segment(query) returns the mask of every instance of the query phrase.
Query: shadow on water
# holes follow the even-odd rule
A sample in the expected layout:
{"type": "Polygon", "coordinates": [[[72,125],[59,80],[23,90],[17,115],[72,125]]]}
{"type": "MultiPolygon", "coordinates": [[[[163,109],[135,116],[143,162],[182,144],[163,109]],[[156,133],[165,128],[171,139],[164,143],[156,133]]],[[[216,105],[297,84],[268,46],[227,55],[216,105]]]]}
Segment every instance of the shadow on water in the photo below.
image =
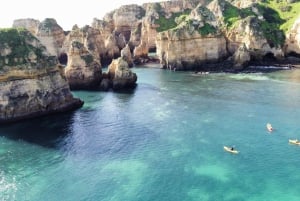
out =
{"type": "Polygon", "coordinates": [[[114,91],[114,93],[127,94],[134,94],[138,85],[139,84],[134,84],[134,85],[127,88],[119,89],[112,90],[114,91]]]}
{"type": "Polygon", "coordinates": [[[0,136],[5,137],[12,140],[22,140],[31,143],[50,148],[55,148],[59,140],[63,138],[71,132],[70,127],[73,123],[73,118],[76,111],[67,112],[62,114],[56,114],[25,120],[18,122],[0,125],[0,136]]]}

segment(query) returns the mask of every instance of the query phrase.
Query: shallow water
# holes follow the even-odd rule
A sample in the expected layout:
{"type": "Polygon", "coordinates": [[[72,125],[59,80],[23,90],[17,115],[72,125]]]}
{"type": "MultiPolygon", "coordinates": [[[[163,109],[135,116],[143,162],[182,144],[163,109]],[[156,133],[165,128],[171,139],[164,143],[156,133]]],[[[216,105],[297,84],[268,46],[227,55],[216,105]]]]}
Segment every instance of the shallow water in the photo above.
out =
{"type": "Polygon", "coordinates": [[[76,200],[127,201],[246,201],[299,201],[300,183],[299,162],[300,147],[288,144],[288,139],[300,138],[300,70],[274,72],[267,74],[262,73],[248,74],[220,74],[196,75],[190,72],[175,72],[153,68],[133,68],[138,76],[138,87],[131,93],[94,92],[80,91],[72,92],[86,102],[82,108],[73,112],[46,117],[3,126],[0,127],[0,200],[26,200],[31,201],[52,200],[72,201],[76,200]],[[241,153],[233,155],[223,150],[223,145],[234,146],[241,153]],[[274,132],[268,133],[265,126],[269,122],[273,124],[274,132]]]}

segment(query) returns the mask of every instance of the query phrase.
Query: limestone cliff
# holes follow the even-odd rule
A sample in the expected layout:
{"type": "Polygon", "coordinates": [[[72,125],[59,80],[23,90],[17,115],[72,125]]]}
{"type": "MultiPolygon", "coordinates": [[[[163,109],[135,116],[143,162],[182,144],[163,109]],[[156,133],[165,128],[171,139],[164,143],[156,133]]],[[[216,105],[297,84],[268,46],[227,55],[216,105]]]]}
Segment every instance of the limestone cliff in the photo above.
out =
{"type": "Polygon", "coordinates": [[[63,29],[57,23],[55,19],[49,18],[47,18],[41,22],[38,27],[38,29],[36,35],[37,37],[43,45],[47,47],[47,49],[51,55],[59,56],[62,51],[62,47],[65,40],[65,34],[63,29]]]}
{"type": "Polygon", "coordinates": [[[1,43],[0,50],[0,123],[14,121],[27,118],[36,117],[42,115],[74,109],[82,106],[83,102],[81,100],[74,98],[70,91],[69,86],[64,76],[62,71],[57,64],[57,57],[51,55],[43,45],[28,31],[24,29],[0,29],[0,39],[1,43]]]}
{"type": "Polygon", "coordinates": [[[286,46],[286,54],[295,53],[300,55],[300,17],[293,25],[291,29],[287,35],[286,46]]]}
{"type": "Polygon", "coordinates": [[[38,37],[42,36],[41,41],[54,53],[60,57],[69,57],[68,52],[74,39],[82,44],[102,66],[107,66],[115,59],[121,56],[122,49],[128,45],[132,54],[133,62],[137,64],[149,61],[148,52],[156,52],[161,61],[162,66],[179,70],[192,69],[217,62],[219,66],[224,66],[240,65],[247,66],[249,56],[251,62],[263,63],[266,58],[270,61],[280,61],[290,54],[299,56],[299,30],[297,20],[300,1],[275,1],[247,0],[243,1],[237,0],[173,0],[164,2],[148,3],[141,5],[128,5],[122,6],[106,14],[102,20],[95,18],[91,26],[80,28],[76,26],[64,37],[61,30],[56,26],[48,32],[44,29],[40,29],[40,24],[49,24],[32,20],[25,21],[17,20],[14,24],[28,29],[38,37]]]}
{"type": "Polygon", "coordinates": [[[189,16],[184,16],[184,19],[180,20],[178,26],[175,28],[159,33],[157,37],[157,53],[164,68],[168,68],[176,70],[190,70],[199,67],[203,64],[210,62],[217,62],[227,56],[226,41],[224,37],[213,24],[215,17],[206,7],[199,5],[193,10],[189,16]]]}
{"type": "Polygon", "coordinates": [[[63,43],[65,40],[65,35],[64,31],[57,23],[55,19],[51,18],[47,18],[40,22],[38,20],[30,19],[19,19],[14,21],[13,24],[13,28],[24,28],[30,31],[33,35],[37,37],[40,42],[46,47],[47,47],[48,52],[52,55],[59,56],[59,55],[62,51],[62,47],[63,43]]]}
{"type": "Polygon", "coordinates": [[[24,28],[31,32],[34,35],[36,35],[40,21],[35,19],[29,18],[25,18],[27,19],[17,19],[13,21],[13,23],[12,27],[15,28],[24,28]]]}
{"type": "Polygon", "coordinates": [[[101,31],[92,27],[88,26],[88,25],[82,28],[80,28],[76,25],[74,25],[72,29],[68,35],[67,35],[63,45],[63,48],[64,52],[68,53],[72,47],[73,40],[74,41],[78,41],[78,42],[83,44],[83,45],[92,55],[95,59],[100,60],[100,56],[102,51],[104,51],[105,47],[104,46],[104,42],[102,39],[101,31]]]}

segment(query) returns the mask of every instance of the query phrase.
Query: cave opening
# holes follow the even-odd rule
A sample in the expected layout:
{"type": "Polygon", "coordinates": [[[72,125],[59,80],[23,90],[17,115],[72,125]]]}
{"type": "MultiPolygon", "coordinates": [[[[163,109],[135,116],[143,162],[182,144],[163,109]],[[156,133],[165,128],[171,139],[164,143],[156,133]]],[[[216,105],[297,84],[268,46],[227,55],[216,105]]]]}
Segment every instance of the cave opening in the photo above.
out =
{"type": "Polygon", "coordinates": [[[289,57],[293,57],[300,58],[300,54],[293,51],[290,52],[286,55],[289,57]]]}
{"type": "Polygon", "coordinates": [[[68,57],[66,53],[61,53],[58,58],[60,64],[65,65],[67,65],[68,59],[68,57]]]}
{"type": "Polygon", "coordinates": [[[270,53],[265,54],[262,59],[264,62],[273,62],[277,61],[277,60],[273,53],[269,52],[270,53]]]}

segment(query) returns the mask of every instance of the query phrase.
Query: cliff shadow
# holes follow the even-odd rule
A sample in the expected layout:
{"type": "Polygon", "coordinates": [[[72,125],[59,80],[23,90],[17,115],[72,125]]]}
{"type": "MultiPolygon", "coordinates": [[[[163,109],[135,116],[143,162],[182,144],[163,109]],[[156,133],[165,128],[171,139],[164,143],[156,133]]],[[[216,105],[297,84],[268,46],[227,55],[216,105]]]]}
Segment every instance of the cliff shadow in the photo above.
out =
{"type": "Polygon", "coordinates": [[[41,117],[23,120],[17,122],[4,124],[0,125],[0,136],[2,136],[15,141],[22,140],[31,143],[50,148],[55,148],[60,140],[70,133],[70,125],[72,125],[74,120],[73,119],[75,111],[71,111],[65,113],[53,114],[41,117]]]}

